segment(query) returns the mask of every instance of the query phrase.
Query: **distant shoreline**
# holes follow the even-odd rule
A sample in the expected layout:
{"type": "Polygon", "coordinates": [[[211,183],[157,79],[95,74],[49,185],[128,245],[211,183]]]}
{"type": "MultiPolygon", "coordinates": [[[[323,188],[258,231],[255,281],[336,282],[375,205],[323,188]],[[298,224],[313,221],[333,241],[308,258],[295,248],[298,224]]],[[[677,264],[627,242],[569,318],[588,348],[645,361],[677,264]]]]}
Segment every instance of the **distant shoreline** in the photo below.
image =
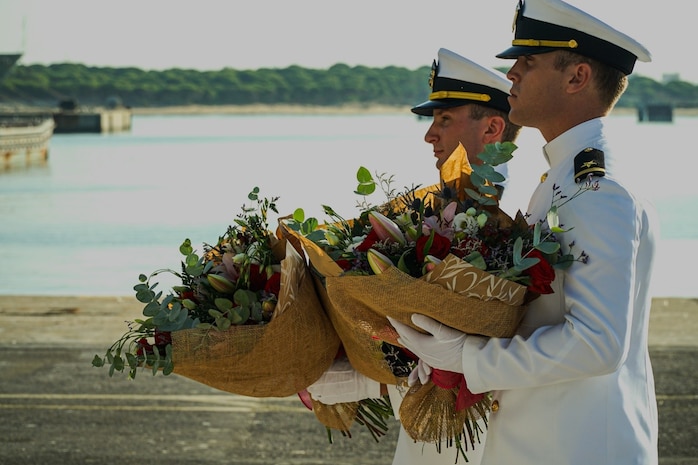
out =
{"type": "MultiPolygon", "coordinates": [[[[308,105],[287,105],[253,104],[251,105],[194,105],[159,107],[135,107],[131,108],[133,115],[181,115],[214,114],[274,114],[281,115],[286,114],[293,115],[308,114],[325,115],[348,114],[409,114],[411,106],[367,105],[318,106],[308,105]]],[[[698,116],[698,108],[677,108],[673,110],[675,116],[698,116]]],[[[612,115],[622,115],[637,114],[637,108],[621,108],[613,109],[612,115]]]]}
{"type": "MultiPolygon", "coordinates": [[[[248,105],[190,105],[151,107],[129,107],[133,115],[208,115],[223,114],[256,115],[270,114],[279,115],[349,115],[372,114],[388,114],[399,115],[410,114],[411,106],[383,105],[367,105],[353,104],[330,106],[308,105],[272,104],[252,104],[248,105]]],[[[58,112],[57,108],[38,107],[19,105],[0,104],[0,113],[20,115],[24,114],[47,113],[58,112]]],[[[698,108],[673,108],[674,116],[698,116],[698,108]]],[[[612,115],[632,115],[637,114],[637,109],[632,107],[619,107],[613,110],[612,115]]],[[[88,111],[103,110],[103,107],[84,106],[83,110],[88,111]]]]}
{"type": "Polygon", "coordinates": [[[313,105],[257,104],[249,105],[194,105],[159,107],[135,107],[131,108],[134,115],[168,115],[225,114],[344,114],[404,114],[410,111],[410,106],[368,105],[315,106],[313,105]]]}

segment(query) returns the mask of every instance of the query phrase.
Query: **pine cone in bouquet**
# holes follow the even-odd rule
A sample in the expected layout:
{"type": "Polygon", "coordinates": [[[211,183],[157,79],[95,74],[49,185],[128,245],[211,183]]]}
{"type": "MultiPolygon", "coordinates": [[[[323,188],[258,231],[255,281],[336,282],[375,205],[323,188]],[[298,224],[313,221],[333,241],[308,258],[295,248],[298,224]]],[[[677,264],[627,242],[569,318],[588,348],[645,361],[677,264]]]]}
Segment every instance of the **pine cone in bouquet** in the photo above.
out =
{"type": "Polygon", "coordinates": [[[322,307],[304,263],[293,247],[267,228],[267,210],[276,211],[276,199],[259,199],[256,187],[249,195],[249,199],[256,202],[256,207],[246,207],[215,245],[204,245],[204,253],[200,256],[194,251],[188,238],[180,248],[183,258],[180,272],[164,269],[140,278],[141,283],[134,287],[137,299],[145,304],[143,312],[146,319],[130,323],[130,330],[109,348],[104,358],[95,356],[93,366],[110,365],[110,375],[129,366],[129,376],[133,378],[141,365],[151,367],[154,375],[160,370],[166,375],[173,372],[224,391],[256,397],[283,397],[297,393],[312,383],[330,366],[339,346],[339,339],[322,307]],[[173,273],[182,282],[163,298],[152,278],[163,272],[173,273]],[[145,355],[143,342],[154,337],[157,333],[167,333],[170,339],[163,342],[153,341],[145,355]]]}

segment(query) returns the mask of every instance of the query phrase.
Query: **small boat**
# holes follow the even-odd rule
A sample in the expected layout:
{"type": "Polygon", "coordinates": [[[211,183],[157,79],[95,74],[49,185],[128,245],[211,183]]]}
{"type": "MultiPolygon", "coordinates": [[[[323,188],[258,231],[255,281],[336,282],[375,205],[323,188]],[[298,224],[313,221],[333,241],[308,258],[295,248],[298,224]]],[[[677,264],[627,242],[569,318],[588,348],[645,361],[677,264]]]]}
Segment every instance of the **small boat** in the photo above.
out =
{"type": "Polygon", "coordinates": [[[0,171],[37,164],[45,163],[48,159],[49,149],[49,143],[54,131],[55,124],[53,119],[50,115],[44,116],[31,116],[14,115],[10,116],[0,116],[0,171]]]}
{"type": "MultiPolygon", "coordinates": [[[[22,167],[38,163],[45,163],[48,158],[49,143],[54,131],[55,123],[51,115],[24,115],[20,113],[5,113],[0,115],[0,172],[16,167],[22,167]]],[[[5,53],[0,55],[0,82],[22,55],[18,53],[5,53]]]]}

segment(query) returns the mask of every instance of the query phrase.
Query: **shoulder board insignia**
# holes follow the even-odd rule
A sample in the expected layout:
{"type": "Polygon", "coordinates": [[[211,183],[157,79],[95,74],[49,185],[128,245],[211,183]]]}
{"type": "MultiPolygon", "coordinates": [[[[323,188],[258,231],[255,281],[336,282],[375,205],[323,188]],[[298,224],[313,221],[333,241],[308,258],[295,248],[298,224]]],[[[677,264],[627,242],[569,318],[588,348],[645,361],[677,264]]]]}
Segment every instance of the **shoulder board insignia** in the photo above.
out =
{"type": "Polygon", "coordinates": [[[604,152],[600,150],[591,147],[587,147],[574,157],[574,178],[577,183],[584,179],[590,175],[601,177],[605,175],[605,171],[604,152]]]}

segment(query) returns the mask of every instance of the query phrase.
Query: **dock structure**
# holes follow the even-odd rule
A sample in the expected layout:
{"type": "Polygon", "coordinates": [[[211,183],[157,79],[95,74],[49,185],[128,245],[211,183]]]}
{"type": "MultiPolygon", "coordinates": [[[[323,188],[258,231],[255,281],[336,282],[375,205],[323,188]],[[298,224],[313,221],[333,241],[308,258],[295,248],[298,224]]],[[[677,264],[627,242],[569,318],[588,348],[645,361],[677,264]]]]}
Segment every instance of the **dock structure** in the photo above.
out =
{"type": "Polygon", "coordinates": [[[49,145],[55,125],[50,115],[45,117],[36,116],[22,117],[24,116],[0,117],[0,172],[11,169],[46,163],[49,155],[49,145]]]}
{"type": "Polygon", "coordinates": [[[132,112],[130,108],[124,106],[116,96],[108,99],[105,106],[97,107],[81,107],[75,99],[66,99],[59,102],[57,111],[52,112],[55,125],[54,133],[105,133],[127,131],[131,129],[132,112]]]}
{"type": "Polygon", "coordinates": [[[673,122],[673,106],[669,104],[646,104],[638,107],[638,121],[643,122],[673,122]]]}
{"type": "Polygon", "coordinates": [[[127,131],[131,130],[132,113],[130,109],[124,108],[85,110],[62,110],[54,113],[53,117],[55,124],[55,133],[98,133],[127,131]]]}

